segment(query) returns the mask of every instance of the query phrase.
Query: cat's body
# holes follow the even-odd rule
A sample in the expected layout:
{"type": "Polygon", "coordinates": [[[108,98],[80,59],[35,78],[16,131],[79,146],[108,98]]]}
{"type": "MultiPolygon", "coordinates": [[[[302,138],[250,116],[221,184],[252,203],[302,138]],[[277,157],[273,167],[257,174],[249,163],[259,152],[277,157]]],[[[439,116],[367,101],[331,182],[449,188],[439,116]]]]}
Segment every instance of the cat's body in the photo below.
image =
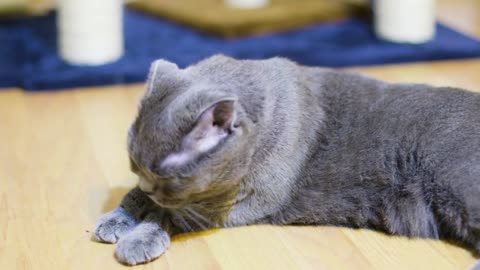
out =
{"type": "Polygon", "coordinates": [[[276,224],[323,224],[375,229],[393,234],[454,240],[478,249],[480,241],[480,95],[467,91],[410,84],[390,84],[353,74],[326,69],[302,67],[282,58],[262,61],[239,61],[217,55],[183,71],[166,61],[158,61],[153,65],[142,106],[129,134],[129,150],[133,169],[140,177],[139,186],[126,195],[119,208],[101,217],[95,231],[97,239],[108,242],[118,242],[117,256],[120,261],[130,264],[142,263],[159,256],[169,247],[169,234],[216,227],[263,223],[276,224]]]}

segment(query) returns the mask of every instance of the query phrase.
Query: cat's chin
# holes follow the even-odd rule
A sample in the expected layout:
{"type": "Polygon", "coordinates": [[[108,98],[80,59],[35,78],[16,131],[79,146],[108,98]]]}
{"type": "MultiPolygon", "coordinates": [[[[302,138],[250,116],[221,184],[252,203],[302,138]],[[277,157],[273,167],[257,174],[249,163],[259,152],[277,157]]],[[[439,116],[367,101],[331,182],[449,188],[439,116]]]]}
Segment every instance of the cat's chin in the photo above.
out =
{"type": "Polygon", "coordinates": [[[185,207],[185,205],[183,204],[173,204],[159,203],[155,203],[159,206],[166,209],[180,209],[185,207]]]}
{"type": "Polygon", "coordinates": [[[185,203],[181,202],[178,200],[163,200],[161,201],[156,198],[152,196],[149,196],[152,201],[157,205],[163,208],[170,209],[176,209],[183,208],[185,205],[185,203]]]}

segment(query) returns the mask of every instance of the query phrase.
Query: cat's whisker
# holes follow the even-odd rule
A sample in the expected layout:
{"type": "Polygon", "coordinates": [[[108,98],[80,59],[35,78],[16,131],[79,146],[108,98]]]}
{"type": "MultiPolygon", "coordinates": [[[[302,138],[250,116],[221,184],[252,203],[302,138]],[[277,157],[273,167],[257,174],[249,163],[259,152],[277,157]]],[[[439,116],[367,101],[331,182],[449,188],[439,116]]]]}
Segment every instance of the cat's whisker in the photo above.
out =
{"type": "Polygon", "coordinates": [[[193,228],[191,226],[185,218],[184,218],[182,214],[178,215],[180,214],[174,214],[176,219],[178,219],[182,224],[187,231],[188,232],[194,232],[193,228]]]}
{"type": "Polygon", "coordinates": [[[207,228],[204,224],[199,221],[190,213],[186,211],[183,211],[184,215],[187,217],[203,230],[206,230],[207,228]]]}
{"type": "Polygon", "coordinates": [[[189,207],[187,208],[186,209],[186,210],[196,217],[200,219],[204,222],[209,226],[213,225],[212,224],[212,222],[207,218],[203,215],[193,209],[194,208],[189,207]]]}

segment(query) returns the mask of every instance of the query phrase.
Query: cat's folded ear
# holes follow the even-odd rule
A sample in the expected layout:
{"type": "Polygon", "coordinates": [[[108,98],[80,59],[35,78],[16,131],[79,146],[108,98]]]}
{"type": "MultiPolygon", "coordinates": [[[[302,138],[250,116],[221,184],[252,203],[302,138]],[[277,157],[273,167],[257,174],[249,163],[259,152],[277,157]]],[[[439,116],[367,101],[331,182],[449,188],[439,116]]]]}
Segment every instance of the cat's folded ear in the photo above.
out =
{"type": "Polygon", "coordinates": [[[163,59],[160,59],[153,62],[150,67],[149,72],[148,79],[147,77],[146,91],[145,95],[149,95],[154,92],[156,88],[159,84],[160,80],[164,80],[170,77],[176,76],[174,75],[180,71],[180,70],[176,64],[163,59]]]}
{"type": "Polygon", "coordinates": [[[161,165],[162,168],[173,167],[178,167],[186,164],[192,161],[200,155],[216,147],[235,130],[235,122],[237,115],[237,102],[235,98],[224,98],[206,107],[199,115],[192,130],[183,138],[180,152],[169,154],[163,161],[161,165]]]}

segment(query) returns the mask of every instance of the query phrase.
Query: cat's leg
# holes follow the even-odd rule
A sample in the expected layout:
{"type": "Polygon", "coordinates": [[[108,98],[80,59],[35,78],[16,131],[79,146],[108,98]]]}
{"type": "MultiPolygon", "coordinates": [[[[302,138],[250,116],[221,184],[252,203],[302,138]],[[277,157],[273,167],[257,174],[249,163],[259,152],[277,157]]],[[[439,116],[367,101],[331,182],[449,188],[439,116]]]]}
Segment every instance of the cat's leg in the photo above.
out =
{"type": "Polygon", "coordinates": [[[97,223],[93,232],[95,238],[99,241],[107,243],[116,243],[120,237],[121,237],[131,230],[137,224],[137,220],[126,212],[124,208],[118,207],[112,211],[105,214],[98,219],[97,223]]]}
{"type": "Polygon", "coordinates": [[[461,189],[462,199],[466,207],[466,220],[468,235],[466,238],[466,242],[471,244],[475,250],[477,254],[480,254],[480,165],[480,157],[475,158],[477,159],[472,158],[463,164],[468,164],[467,168],[463,170],[462,181],[458,181],[457,188],[461,189]]]}
{"type": "Polygon", "coordinates": [[[469,157],[467,160],[461,160],[457,166],[450,166],[448,172],[439,177],[440,182],[443,186],[438,186],[435,193],[436,201],[436,212],[438,217],[437,221],[441,224],[443,234],[445,237],[462,243],[474,248],[480,255],[480,165],[480,158],[469,157]]]}
{"type": "Polygon", "coordinates": [[[138,224],[133,230],[119,240],[116,250],[116,258],[121,262],[130,265],[134,265],[148,262],[157,258],[165,252],[170,245],[170,237],[168,232],[164,230],[161,226],[163,219],[163,211],[159,210],[160,211],[154,211],[148,214],[143,221],[138,224]]]}
{"type": "Polygon", "coordinates": [[[119,207],[105,214],[99,218],[93,232],[94,237],[99,241],[109,243],[116,243],[121,237],[125,235],[133,229],[147,212],[152,208],[153,202],[137,187],[127,193],[122,200],[119,207]]]}
{"type": "Polygon", "coordinates": [[[468,223],[470,231],[469,240],[471,239],[472,244],[477,254],[480,254],[480,193],[479,191],[478,193],[478,189],[480,189],[480,182],[478,185],[476,198],[479,198],[474,202],[470,202],[470,204],[466,206],[468,207],[467,211],[469,215],[469,221],[468,223]]]}

